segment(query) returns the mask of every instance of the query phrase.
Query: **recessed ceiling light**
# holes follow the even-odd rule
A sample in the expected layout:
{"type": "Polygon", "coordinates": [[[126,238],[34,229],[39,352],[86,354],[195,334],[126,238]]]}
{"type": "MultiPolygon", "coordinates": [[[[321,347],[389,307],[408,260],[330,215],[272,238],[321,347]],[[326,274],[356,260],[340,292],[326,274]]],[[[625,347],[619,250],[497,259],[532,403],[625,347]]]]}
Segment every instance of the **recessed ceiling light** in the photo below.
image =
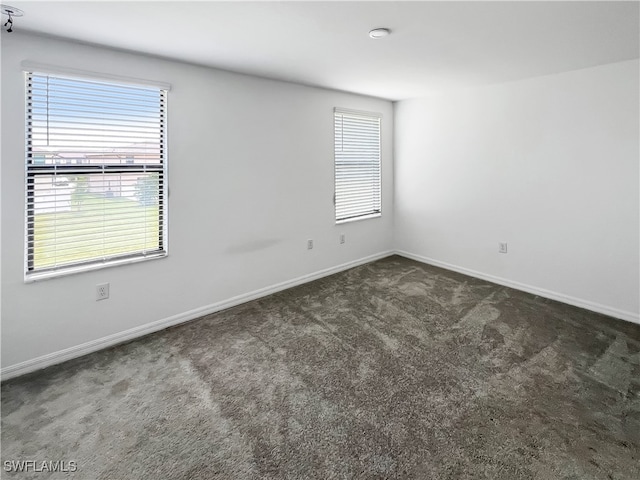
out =
{"type": "Polygon", "coordinates": [[[389,29],[385,28],[378,28],[371,30],[369,33],[370,38],[377,39],[388,36],[391,33],[389,29]]]}

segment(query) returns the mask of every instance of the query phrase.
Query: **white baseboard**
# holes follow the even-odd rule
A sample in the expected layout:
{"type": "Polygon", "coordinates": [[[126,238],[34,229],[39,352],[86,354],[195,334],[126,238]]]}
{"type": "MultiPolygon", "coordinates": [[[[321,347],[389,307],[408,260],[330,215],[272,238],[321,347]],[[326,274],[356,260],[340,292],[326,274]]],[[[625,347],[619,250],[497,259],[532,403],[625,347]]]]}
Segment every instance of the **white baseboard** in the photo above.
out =
{"type": "Polygon", "coordinates": [[[536,295],[565,303],[616,318],[640,324],[640,314],[622,310],[514,281],[484,273],[404,251],[386,251],[306,275],[208,305],[114,334],[0,369],[0,376],[3,381],[79,357],[177,325],[260,298],[364,264],[369,263],[396,254],[424,263],[450,270],[536,295]]]}
{"type": "Polygon", "coordinates": [[[6,367],[0,370],[0,379],[5,380],[38,370],[122,343],[180,324],[263,297],[364,264],[395,254],[393,251],[386,251],[353,261],[298,277],[294,279],[266,287],[257,290],[185,312],[160,320],[94,340],[6,367]]]}
{"type": "Polygon", "coordinates": [[[395,254],[424,263],[478,278],[494,283],[512,288],[550,299],[582,308],[616,318],[628,321],[633,323],[640,324],[640,315],[637,313],[626,311],[556,292],[518,282],[473,270],[404,251],[397,250],[395,254]]]}

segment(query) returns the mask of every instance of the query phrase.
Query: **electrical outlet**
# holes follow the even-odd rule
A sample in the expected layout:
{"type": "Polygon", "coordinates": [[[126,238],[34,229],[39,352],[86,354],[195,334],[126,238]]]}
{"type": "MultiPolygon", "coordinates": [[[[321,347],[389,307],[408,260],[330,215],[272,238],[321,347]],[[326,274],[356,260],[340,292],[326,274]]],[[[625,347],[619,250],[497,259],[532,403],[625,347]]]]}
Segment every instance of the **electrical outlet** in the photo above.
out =
{"type": "Polygon", "coordinates": [[[307,249],[312,250],[314,246],[312,238],[311,240],[310,238],[307,242],[307,249]]]}
{"type": "Polygon", "coordinates": [[[105,284],[100,284],[96,285],[96,301],[101,300],[108,299],[109,297],[109,290],[110,284],[108,283],[103,283],[105,284]]]}
{"type": "Polygon", "coordinates": [[[499,242],[499,253],[507,253],[507,243],[505,242],[499,242]]]}
{"type": "Polygon", "coordinates": [[[344,244],[345,242],[345,234],[340,234],[340,244],[344,244]]]}

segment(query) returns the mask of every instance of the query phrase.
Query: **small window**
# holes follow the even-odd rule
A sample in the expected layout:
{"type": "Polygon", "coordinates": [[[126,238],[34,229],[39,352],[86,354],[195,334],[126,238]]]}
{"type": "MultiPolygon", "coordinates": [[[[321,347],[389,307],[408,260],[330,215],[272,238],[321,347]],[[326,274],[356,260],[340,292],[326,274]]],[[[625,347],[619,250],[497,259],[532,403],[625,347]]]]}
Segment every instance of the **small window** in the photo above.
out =
{"type": "Polygon", "coordinates": [[[371,113],[355,112],[336,108],[334,113],[335,141],[335,211],[336,221],[340,222],[381,215],[381,207],[380,115],[371,113]]]}
{"type": "Polygon", "coordinates": [[[166,255],[166,90],[157,88],[34,73],[26,73],[26,276],[35,278],[166,255]]]}

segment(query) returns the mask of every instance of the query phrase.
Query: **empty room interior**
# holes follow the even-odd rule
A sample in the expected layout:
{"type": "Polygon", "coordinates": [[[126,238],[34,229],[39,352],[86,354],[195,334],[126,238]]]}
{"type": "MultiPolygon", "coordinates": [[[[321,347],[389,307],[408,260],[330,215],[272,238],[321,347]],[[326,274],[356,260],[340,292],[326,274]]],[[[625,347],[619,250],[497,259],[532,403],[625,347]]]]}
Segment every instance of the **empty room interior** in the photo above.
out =
{"type": "Polygon", "coordinates": [[[2,6],[1,63],[1,449],[3,478],[149,479],[383,479],[640,479],[640,2],[498,2],[239,2],[39,2],[7,0],[2,6]]]}

